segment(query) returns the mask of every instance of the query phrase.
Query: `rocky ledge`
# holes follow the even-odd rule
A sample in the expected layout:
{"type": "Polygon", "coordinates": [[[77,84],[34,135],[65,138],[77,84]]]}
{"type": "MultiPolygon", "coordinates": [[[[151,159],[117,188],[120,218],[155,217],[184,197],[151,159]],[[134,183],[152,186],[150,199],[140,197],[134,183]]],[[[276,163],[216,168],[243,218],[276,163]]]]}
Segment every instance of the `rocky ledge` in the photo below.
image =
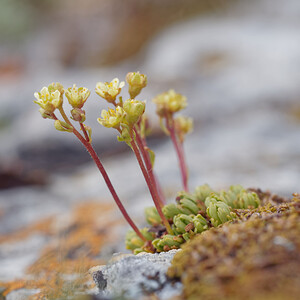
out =
{"type": "Polygon", "coordinates": [[[216,228],[212,228],[198,235],[183,245],[182,249],[153,254],[143,253],[136,255],[117,255],[105,266],[99,266],[91,269],[91,273],[100,291],[100,296],[115,299],[119,297],[125,297],[125,299],[149,299],[149,295],[157,299],[250,299],[288,299],[298,299],[300,291],[300,196],[294,193],[294,199],[287,199],[272,195],[258,190],[262,205],[255,209],[235,209],[236,218],[216,228]]]}
{"type": "Polygon", "coordinates": [[[94,267],[90,271],[100,291],[100,294],[104,297],[123,297],[131,299],[142,299],[154,293],[160,299],[170,299],[181,293],[182,284],[179,282],[175,282],[169,279],[166,275],[167,270],[171,266],[171,262],[174,256],[179,250],[170,250],[172,251],[152,254],[143,252],[137,255],[125,254],[115,254],[107,265],[94,267]]]}

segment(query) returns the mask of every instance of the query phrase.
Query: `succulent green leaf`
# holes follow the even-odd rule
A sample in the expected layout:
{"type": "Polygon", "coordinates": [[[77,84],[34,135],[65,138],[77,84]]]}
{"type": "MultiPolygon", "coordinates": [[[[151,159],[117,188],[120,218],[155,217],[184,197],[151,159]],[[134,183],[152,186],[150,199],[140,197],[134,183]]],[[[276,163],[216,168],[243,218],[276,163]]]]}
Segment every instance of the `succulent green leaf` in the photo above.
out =
{"type": "MultiPolygon", "coordinates": [[[[144,241],[140,239],[137,235],[133,230],[129,230],[126,235],[125,242],[126,246],[126,250],[127,249],[134,251],[136,249],[142,248],[144,245],[144,241]]],[[[147,240],[151,241],[155,238],[155,234],[151,232],[148,231],[148,228],[144,228],[140,230],[142,234],[147,240]]]]}
{"type": "Polygon", "coordinates": [[[167,219],[173,219],[174,216],[180,213],[181,213],[181,212],[177,206],[176,204],[172,203],[170,204],[168,204],[163,207],[162,210],[167,219]]]}
{"type": "Polygon", "coordinates": [[[145,214],[146,220],[150,225],[155,226],[156,226],[162,223],[161,219],[158,213],[156,208],[154,207],[149,207],[145,208],[145,214]]]}
{"type": "Polygon", "coordinates": [[[213,192],[214,192],[208,184],[203,184],[205,185],[197,186],[194,193],[195,197],[198,201],[204,202],[207,197],[213,192]]]}
{"type": "Polygon", "coordinates": [[[196,233],[200,233],[208,229],[208,224],[206,219],[200,214],[197,214],[199,215],[193,217],[194,228],[194,232],[196,233]]]}
{"type": "Polygon", "coordinates": [[[197,205],[192,200],[188,199],[182,199],[180,200],[180,204],[179,206],[183,213],[188,214],[197,214],[199,211],[199,209],[197,205]]]}
{"type": "Polygon", "coordinates": [[[180,246],[184,241],[184,239],[177,236],[171,235],[165,235],[161,238],[155,239],[152,243],[153,245],[159,253],[160,252],[167,251],[171,249],[176,249],[180,248],[180,246]]]}
{"type": "Polygon", "coordinates": [[[175,216],[174,215],[173,222],[174,226],[177,232],[182,233],[182,234],[186,232],[186,227],[189,223],[193,223],[193,219],[192,216],[190,216],[183,214],[179,214],[175,216]]]}

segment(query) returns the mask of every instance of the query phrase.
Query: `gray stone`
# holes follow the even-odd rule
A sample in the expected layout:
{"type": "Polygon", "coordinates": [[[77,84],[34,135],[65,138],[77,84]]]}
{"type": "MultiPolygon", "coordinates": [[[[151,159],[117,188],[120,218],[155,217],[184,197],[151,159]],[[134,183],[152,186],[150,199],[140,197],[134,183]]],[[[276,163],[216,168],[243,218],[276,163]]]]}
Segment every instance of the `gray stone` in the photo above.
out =
{"type": "Polygon", "coordinates": [[[105,266],[99,266],[92,269],[90,271],[102,295],[116,297],[124,296],[130,299],[140,299],[144,296],[154,293],[161,299],[170,299],[181,292],[181,283],[173,283],[169,281],[166,275],[167,270],[171,264],[173,257],[178,250],[170,250],[172,251],[153,254],[147,253],[142,253],[135,256],[133,255],[117,255],[105,266]]]}

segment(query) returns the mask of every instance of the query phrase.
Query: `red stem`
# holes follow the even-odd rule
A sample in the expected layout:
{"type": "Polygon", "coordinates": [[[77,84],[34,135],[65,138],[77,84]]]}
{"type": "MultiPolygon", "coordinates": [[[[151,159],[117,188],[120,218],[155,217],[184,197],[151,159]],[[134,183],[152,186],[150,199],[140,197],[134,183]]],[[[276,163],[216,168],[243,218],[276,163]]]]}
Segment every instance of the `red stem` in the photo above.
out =
{"type": "Polygon", "coordinates": [[[146,242],[147,240],[142,234],[139,230],[138,228],[128,214],[126,210],[120,200],[110,180],[108,175],[101,162],[95,151],[90,143],[85,141],[82,137],[78,132],[74,131],[74,133],[78,139],[82,142],[90,154],[92,158],[96,164],[103,177],[105,182],[115,201],[121,212],[126,220],[132,228],[141,239],[146,242]]]}
{"type": "MultiPolygon", "coordinates": [[[[153,174],[154,182],[155,182],[159,197],[163,205],[167,204],[164,196],[163,190],[158,179],[158,178],[153,169],[150,157],[150,155],[146,150],[147,157],[150,163],[152,172],[153,174]]],[[[148,148],[147,144],[146,139],[141,137],[141,141],[144,149],[148,148]]]]}
{"type": "Polygon", "coordinates": [[[83,124],[81,122],[80,125],[82,131],[83,131],[85,138],[87,142],[90,142],[90,139],[83,124]]]}
{"type": "Polygon", "coordinates": [[[187,168],[182,144],[178,142],[176,135],[174,124],[174,120],[173,120],[172,116],[166,116],[166,126],[170,134],[171,139],[175,148],[179,162],[180,170],[181,170],[181,174],[184,190],[188,192],[188,181],[187,168]]]}
{"type": "Polygon", "coordinates": [[[135,127],[134,130],[134,131],[136,135],[137,144],[142,154],[148,173],[152,180],[154,184],[154,186],[158,195],[158,198],[161,206],[163,206],[165,201],[162,194],[162,190],[158,181],[153,171],[153,167],[151,161],[149,153],[146,150],[146,141],[140,135],[138,131],[135,127]]]}
{"type": "Polygon", "coordinates": [[[147,242],[147,240],[142,234],[138,228],[128,214],[125,208],[121,202],[111,182],[107,173],[98,156],[90,143],[84,139],[82,135],[76,130],[67,117],[64,112],[62,108],[61,107],[60,111],[65,121],[73,127],[73,132],[74,134],[84,146],[87,150],[96,164],[99,170],[102,175],[107,186],[113,197],[113,198],[121,212],[124,217],[128,223],[140,238],[145,242],[147,242]]]}
{"type": "Polygon", "coordinates": [[[135,142],[135,138],[134,137],[133,132],[131,129],[130,135],[132,140],[131,141],[131,145],[134,152],[138,161],[139,165],[141,169],[147,184],[151,195],[157,210],[160,216],[162,221],[166,228],[168,232],[168,233],[173,235],[173,232],[171,227],[169,223],[163,213],[162,210],[157,193],[156,189],[154,187],[154,183],[151,178],[148,174],[137,146],[135,142]]]}

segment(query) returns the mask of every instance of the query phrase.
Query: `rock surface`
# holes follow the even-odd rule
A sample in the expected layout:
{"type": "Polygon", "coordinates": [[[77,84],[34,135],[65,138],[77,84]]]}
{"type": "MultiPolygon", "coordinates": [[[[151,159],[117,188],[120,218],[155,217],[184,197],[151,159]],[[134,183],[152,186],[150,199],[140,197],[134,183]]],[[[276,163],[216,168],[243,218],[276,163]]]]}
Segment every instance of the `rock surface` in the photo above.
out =
{"type": "Polygon", "coordinates": [[[100,295],[112,297],[118,297],[123,296],[130,299],[142,299],[148,295],[155,293],[160,299],[171,299],[181,292],[181,283],[172,283],[166,276],[166,270],[170,267],[173,256],[180,250],[172,250],[170,251],[157,254],[141,253],[135,256],[133,255],[115,255],[112,259],[106,266],[102,266],[96,267],[90,270],[97,285],[100,291],[100,295]]]}

